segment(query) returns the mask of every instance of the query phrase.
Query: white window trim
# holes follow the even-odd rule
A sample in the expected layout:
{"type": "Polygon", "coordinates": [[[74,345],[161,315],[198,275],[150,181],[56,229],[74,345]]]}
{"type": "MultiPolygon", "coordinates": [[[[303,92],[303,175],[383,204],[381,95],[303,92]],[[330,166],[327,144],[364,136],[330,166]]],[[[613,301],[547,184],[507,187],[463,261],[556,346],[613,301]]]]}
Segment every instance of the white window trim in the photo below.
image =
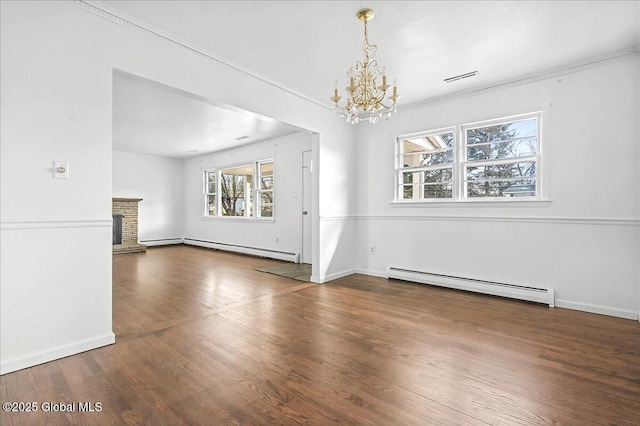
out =
{"type": "MultiPolygon", "coordinates": [[[[395,176],[394,202],[402,204],[409,203],[414,204],[418,203],[449,202],[448,199],[437,199],[399,200],[401,188],[405,185],[401,183],[403,173],[410,172],[418,172],[432,170],[448,169],[452,167],[452,182],[454,194],[456,186],[456,164],[455,159],[457,155],[457,134],[455,125],[431,130],[412,133],[398,136],[395,143],[394,169],[396,177],[395,176]],[[419,166],[407,168],[403,168],[399,167],[400,157],[400,139],[409,139],[427,135],[440,134],[443,133],[453,133],[454,138],[453,142],[454,162],[450,164],[440,164],[429,166],[419,166]]],[[[423,183],[415,183],[420,185],[423,183]]]]}
{"type": "MultiPolygon", "coordinates": [[[[544,148],[548,135],[548,108],[537,108],[530,112],[478,121],[446,127],[400,135],[395,138],[394,175],[394,199],[389,203],[394,207],[453,207],[460,205],[481,207],[512,206],[548,206],[550,203],[548,183],[546,177],[548,173],[547,165],[548,161],[544,161],[544,148]],[[537,118],[537,154],[533,156],[482,161],[482,164],[495,162],[497,164],[517,163],[536,160],[536,196],[530,197],[466,197],[464,179],[465,168],[470,164],[481,165],[479,161],[467,161],[464,134],[465,130],[511,121],[522,120],[533,117],[537,118]],[[408,168],[404,169],[400,167],[400,140],[408,139],[428,134],[443,133],[441,132],[454,131],[453,194],[452,199],[428,199],[406,200],[400,199],[400,191],[403,172],[411,171],[417,168],[408,168]]],[[[445,164],[442,168],[447,168],[445,164]]]]}
{"type": "Polygon", "coordinates": [[[247,162],[240,162],[222,166],[203,169],[203,197],[204,205],[203,214],[201,220],[245,221],[270,223],[275,221],[276,208],[275,195],[275,178],[276,164],[275,157],[261,159],[247,162]],[[251,165],[253,165],[253,175],[255,178],[255,182],[251,190],[254,202],[253,208],[254,212],[254,216],[248,216],[249,209],[245,209],[245,215],[241,216],[223,216],[220,214],[222,206],[221,201],[221,192],[220,188],[221,172],[226,169],[251,165]],[[259,206],[259,202],[257,198],[259,196],[259,192],[257,183],[260,176],[260,164],[273,163],[273,169],[274,189],[272,190],[273,198],[272,217],[261,217],[258,210],[259,206]],[[207,177],[210,172],[216,172],[216,206],[217,214],[214,216],[208,214],[208,206],[207,202],[208,188],[208,184],[207,177]]]}
{"type": "Polygon", "coordinates": [[[275,211],[276,207],[275,198],[275,175],[276,169],[275,165],[275,161],[272,157],[271,159],[261,160],[255,162],[256,180],[254,197],[255,203],[255,218],[260,219],[273,220],[275,217],[275,211]],[[262,175],[260,172],[260,166],[267,163],[272,163],[272,172],[271,174],[273,182],[273,187],[269,190],[261,190],[261,181],[262,175]],[[272,196],[272,213],[271,217],[265,217],[261,216],[261,211],[262,203],[261,194],[264,192],[271,192],[272,196]]]}

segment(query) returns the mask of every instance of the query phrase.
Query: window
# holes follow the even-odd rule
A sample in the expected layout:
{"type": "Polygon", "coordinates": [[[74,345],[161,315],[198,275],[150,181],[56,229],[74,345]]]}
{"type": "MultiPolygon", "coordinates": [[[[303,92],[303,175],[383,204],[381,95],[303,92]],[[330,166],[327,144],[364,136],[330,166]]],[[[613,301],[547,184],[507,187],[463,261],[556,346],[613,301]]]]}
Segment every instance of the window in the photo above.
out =
{"type": "Polygon", "coordinates": [[[259,185],[257,198],[259,205],[257,210],[261,218],[262,217],[273,217],[273,172],[273,161],[258,163],[259,177],[259,185]]]}
{"type": "Polygon", "coordinates": [[[516,120],[490,122],[479,125],[463,126],[465,158],[464,167],[464,196],[470,198],[488,198],[535,197],[537,193],[538,133],[538,116],[530,116],[516,120]]]}
{"type": "Polygon", "coordinates": [[[399,172],[399,198],[403,200],[411,200],[452,198],[453,188],[454,142],[454,129],[445,130],[413,135],[399,140],[399,159],[400,163],[399,172]]]}
{"type": "Polygon", "coordinates": [[[217,190],[216,182],[217,180],[217,173],[214,171],[206,171],[205,174],[205,203],[206,207],[205,214],[211,216],[217,216],[217,196],[216,198],[217,190]]]}
{"type": "Polygon", "coordinates": [[[216,170],[205,170],[205,216],[232,217],[273,217],[274,203],[273,193],[274,189],[273,160],[263,161],[216,170]]]}
{"type": "Polygon", "coordinates": [[[516,197],[520,200],[540,199],[540,182],[538,174],[540,159],[540,123],[541,113],[532,113],[510,118],[493,120],[397,137],[397,163],[396,174],[397,184],[396,201],[507,201],[516,197]]]}

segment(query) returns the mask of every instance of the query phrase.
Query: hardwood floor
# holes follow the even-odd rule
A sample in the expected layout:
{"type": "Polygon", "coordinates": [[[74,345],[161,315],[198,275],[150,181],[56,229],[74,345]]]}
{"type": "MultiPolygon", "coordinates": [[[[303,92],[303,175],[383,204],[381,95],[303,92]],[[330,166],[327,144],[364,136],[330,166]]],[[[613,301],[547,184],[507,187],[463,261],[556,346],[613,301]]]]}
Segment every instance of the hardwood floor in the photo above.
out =
{"type": "Polygon", "coordinates": [[[640,425],[640,326],[638,322],[385,279],[356,275],[319,286],[253,270],[275,261],[185,246],[170,246],[114,257],[113,310],[117,344],[1,376],[1,402],[101,402],[100,412],[71,412],[1,413],[1,425],[62,424],[136,424],[169,425],[262,424],[266,425],[319,424],[434,425],[499,424],[640,425]]]}

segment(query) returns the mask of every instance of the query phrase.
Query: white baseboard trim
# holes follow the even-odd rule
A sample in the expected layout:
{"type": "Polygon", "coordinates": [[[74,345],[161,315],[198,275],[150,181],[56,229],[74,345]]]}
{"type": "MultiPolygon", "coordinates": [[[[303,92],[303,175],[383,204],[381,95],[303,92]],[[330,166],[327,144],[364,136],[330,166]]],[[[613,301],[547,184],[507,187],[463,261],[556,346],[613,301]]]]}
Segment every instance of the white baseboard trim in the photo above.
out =
{"type": "Polygon", "coordinates": [[[370,276],[385,278],[387,278],[387,276],[386,272],[381,272],[373,270],[364,269],[358,268],[356,268],[355,271],[356,274],[360,274],[370,276]]]}
{"type": "Polygon", "coordinates": [[[140,240],[139,243],[149,247],[154,246],[172,245],[179,244],[183,244],[184,242],[184,238],[180,237],[182,238],[172,238],[158,239],[144,240],[140,240]]]}
{"type": "Polygon", "coordinates": [[[2,375],[26,368],[69,356],[115,343],[115,333],[108,333],[108,334],[74,342],[69,344],[40,351],[34,352],[0,361],[0,375],[2,375]]]}
{"type": "Polygon", "coordinates": [[[630,310],[619,309],[585,303],[573,302],[565,300],[556,299],[556,307],[564,308],[593,313],[634,320],[638,319],[638,313],[630,310]]]}
{"type": "Polygon", "coordinates": [[[269,258],[287,261],[295,263],[299,263],[300,258],[300,254],[253,247],[242,246],[231,244],[208,241],[189,238],[184,238],[184,244],[220,250],[252,255],[256,256],[269,258]]]}
{"type": "Polygon", "coordinates": [[[325,283],[331,281],[351,275],[355,273],[355,269],[350,269],[348,270],[342,271],[327,275],[318,277],[313,277],[312,276],[311,281],[317,283],[325,283]],[[314,279],[318,279],[315,282],[314,279]]]}

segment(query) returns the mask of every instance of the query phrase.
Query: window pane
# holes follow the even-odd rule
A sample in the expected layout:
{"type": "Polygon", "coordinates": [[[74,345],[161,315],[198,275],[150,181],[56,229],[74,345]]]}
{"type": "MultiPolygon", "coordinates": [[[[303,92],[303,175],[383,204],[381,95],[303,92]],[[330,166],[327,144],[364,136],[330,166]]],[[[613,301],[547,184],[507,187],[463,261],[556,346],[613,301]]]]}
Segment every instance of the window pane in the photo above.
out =
{"type": "Polygon", "coordinates": [[[207,195],[207,215],[212,216],[216,216],[217,212],[216,211],[216,196],[214,195],[207,195]]]}
{"type": "Polygon", "coordinates": [[[254,165],[245,165],[221,170],[220,179],[221,205],[221,214],[224,216],[250,216],[253,214],[252,197],[252,190],[254,165]]]}
{"type": "Polygon", "coordinates": [[[504,142],[492,143],[485,145],[472,145],[467,147],[467,158],[469,161],[507,158],[511,158],[536,155],[537,145],[537,139],[533,136],[532,138],[518,139],[504,142]]]}
{"type": "Polygon", "coordinates": [[[261,204],[269,204],[273,203],[273,193],[270,191],[266,192],[265,190],[265,192],[261,192],[261,204]]]}
{"type": "Polygon", "coordinates": [[[262,176],[260,180],[261,180],[261,189],[269,190],[273,188],[273,176],[262,176]]]}
{"type": "Polygon", "coordinates": [[[206,172],[205,173],[206,185],[206,189],[205,189],[207,194],[212,194],[216,192],[216,177],[217,173],[214,171],[208,171],[206,172]]]}
{"type": "Polygon", "coordinates": [[[469,145],[481,143],[486,143],[510,140],[515,138],[532,137],[537,136],[537,126],[535,117],[524,120],[502,123],[494,125],[471,129],[466,129],[466,143],[469,145]]]}
{"type": "Polygon", "coordinates": [[[260,166],[260,174],[263,175],[268,175],[268,174],[272,175],[273,173],[273,162],[268,162],[270,163],[261,163],[260,166]]]}
{"type": "Polygon", "coordinates": [[[400,187],[400,195],[401,199],[413,199],[413,185],[404,185],[400,187]]]}
{"type": "Polygon", "coordinates": [[[500,179],[509,178],[532,177],[536,176],[536,162],[522,162],[524,163],[503,164],[499,165],[477,166],[467,167],[467,180],[500,179]]]}
{"type": "Polygon", "coordinates": [[[220,188],[221,192],[222,214],[224,216],[243,216],[245,207],[244,202],[244,197],[246,180],[245,176],[226,174],[222,171],[220,188]]]}
{"type": "Polygon", "coordinates": [[[429,184],[424,186],[424,199],[435,199],[452,198],[452,184],[429,184]]]}
{"type": "Polygon", "coordinates": [[[402,140],[401,147],[401,153],[403,162],[401,167],[415,167],[449,163],[453,162],[453,150],[454,136],[453,132],[444,132],[446,133],[433,134],[402,140]]]}
{"type": "Polygon", "coordinates": [[[438,170],[428,170],[420,173],[424,173],[424,183],[447,182],[452,182],[452,169],[440,169],[438,170]]]}
{"type": "Polygon", "coordinates": [[[261,217],[273,217],[273,205],[271,204],[262,204],[261,207],[261,217]]]}
{"type": "Polygon", "coordinates": [[[413,183],[414,176],[414,172],[404,172],[406,173],[402,173],[402,183],[406,184],[413,183]]]}
{"type": "Polygon", "coordinates": [[[536,183],[535,179],[521,179],[519,180],[498,180],[474,182],[467,182],[467,197],[505,197],[528,196],[536,196],[536,183]]]}
{"type": "Polygon", "coordinates": [[[403,156],[403,167],[413,167],[428,166],[442,164],[452,163],[454,156],[453,150],[445,150],[431,153],[419,153],[407,154],[403,156]]]}

